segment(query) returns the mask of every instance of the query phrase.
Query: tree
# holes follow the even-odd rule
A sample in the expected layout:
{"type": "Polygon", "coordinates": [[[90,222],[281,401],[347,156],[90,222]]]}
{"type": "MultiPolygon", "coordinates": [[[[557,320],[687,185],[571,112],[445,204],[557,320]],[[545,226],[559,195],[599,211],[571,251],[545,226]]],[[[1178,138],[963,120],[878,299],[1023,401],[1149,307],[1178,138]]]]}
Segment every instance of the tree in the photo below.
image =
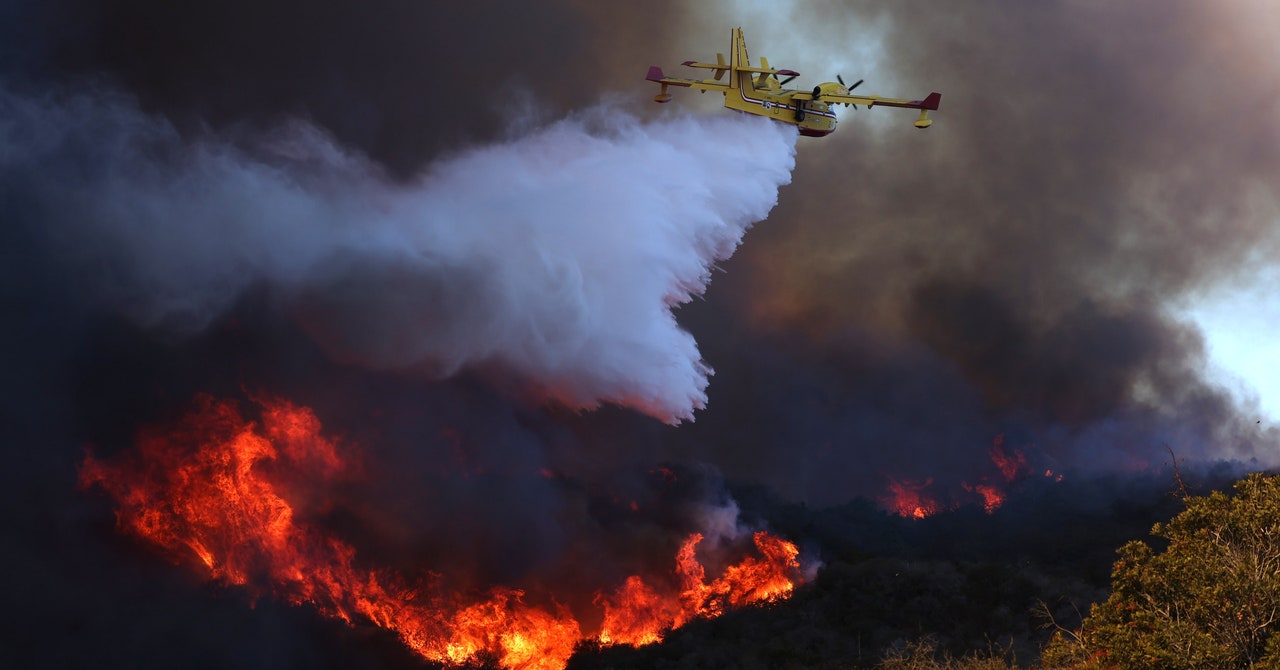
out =
{"type": "Polygon", "coordinates": [[[1280,668],[1280,636],[1273,635],[1280,627],[1280,476],[1253,474],[1235,484],[1235,497],[1216,492],[1206,497],[1185,497],[1186,509],[1166,524],[1155,524],[1151,534],[1169,543],[1162,553],[1137,540],[1122,547],[1112,573],[1112,592],[1107,601],[1094,605],[1080,630],[1057,632],[1041,657],[1046,667],[1093,668],[1280,668]]]}

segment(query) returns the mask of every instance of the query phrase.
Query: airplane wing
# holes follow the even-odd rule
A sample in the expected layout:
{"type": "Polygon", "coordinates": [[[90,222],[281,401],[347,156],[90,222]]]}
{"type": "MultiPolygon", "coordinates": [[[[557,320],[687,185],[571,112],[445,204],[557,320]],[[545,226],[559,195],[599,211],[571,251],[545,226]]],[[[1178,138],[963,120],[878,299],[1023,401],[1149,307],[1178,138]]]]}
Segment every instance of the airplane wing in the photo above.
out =
{"type": "Polygon", "coordinates": [[[658,83],[691,88],[707,91],[729,91],[730,85],[713,80],[690,79],[665,76],[660,67],[650,66],[646,80],[658,83]]]}
{"type": "Polygon", "coordinates": [[[722,53],[717,53],[717,64],[701,63],[690,60],[684,62],[683,65],[695,68],[710,69],[714,70],[713,78],[718,81],[731,69],[731,65],[727,63],[722,53]]]}
{"type": "MultiPolygon", "coordinates": [[[[853,104],[853,105],[882,106],[928,110],[938,110],[940,103],[941,93],[934,92],[922,100],[911,100],[888,98],[874,95],[862,96],[821,93],[816,99],[821,102],[853,104]]],[[[791,98],[798,100],[814,100],[815,98],[810,92],[798,91],[791,98]]]]}

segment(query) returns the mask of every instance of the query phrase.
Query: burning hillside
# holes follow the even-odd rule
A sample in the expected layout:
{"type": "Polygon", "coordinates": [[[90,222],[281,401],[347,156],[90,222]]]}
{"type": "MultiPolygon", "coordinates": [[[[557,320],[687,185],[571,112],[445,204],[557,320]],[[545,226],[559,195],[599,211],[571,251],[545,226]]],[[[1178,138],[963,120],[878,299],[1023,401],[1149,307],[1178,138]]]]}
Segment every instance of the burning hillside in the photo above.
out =
{"type": "MultiPolygon", "coordinates": [[[[980,475],[974,483],[967,480],[960,481],[957,491],[938,491],[931,477],[921,481],[901,480],[890,477],[880,500],[885,509],[903,518],[923,519],[942,511],[966,505],[978,505],[988,514],[992,514],[1006,502],[1010,488],[1031,474],[1032,470],[1025,453],[1017,449],[1007,452],[1004,447],[1004,435],[997,435],[988,454],[994,473],[980,475]]],[[[1048,480],[1060,483],[1064,477],[1048,467],[1042,475],[1048,480]]]]}
{"type": "Polygon", "coordinates": [[[799,552],[793,544],[762,531],[753,534],[754,553],[724,567],[722,576],[710,579],[697,551],[704,536],[696,532],[682,542],[670,575],[629,576],[620,587],[594,595],[604,614],[598,631],[585,631],[571,611],[551,594],[529,594],[545,604],[535,606],[521,589],[497,585],[478,595],[450,591],[446,574],[405,575],[368,565],[351,544],[324,530],[322,520],[332,505],[326,492],[359,469],[348,447],[322,435],[320,422],[311,410],[279,399],[261,398],[259,420],[244,419],[234,402],[201,396],[194,411],[171,428],[143,430],[135,449],[107,462],[88,455],[81,467],[81,485],[102,487],[117,501],[119,527],[161,550],[176,562],[190,564],[214,581],[247,589],[256,597],[271,597],[310,607],[346,622],[367,621],[395,632],[408,647],[430,661],[462,665],[489,658],[512,670],[555,670],[562,668],[578,643],[591,637],[603,644],[649,645],[692,619],[718,616],[729,609],[788,597],[800,580],[799,552]]]}

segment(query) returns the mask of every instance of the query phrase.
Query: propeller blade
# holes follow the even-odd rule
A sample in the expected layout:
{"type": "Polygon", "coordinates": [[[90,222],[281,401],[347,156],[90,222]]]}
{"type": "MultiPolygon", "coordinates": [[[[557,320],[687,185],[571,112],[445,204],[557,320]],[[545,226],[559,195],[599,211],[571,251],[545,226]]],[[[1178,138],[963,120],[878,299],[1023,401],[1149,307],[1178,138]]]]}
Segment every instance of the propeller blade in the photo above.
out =
{"type": "MultiPolygon", "coordinates": [[[[860,79],[851,86],[847,86],[845,90],[850,91],[862,84],[865,80],[860,79]]],[[[857,110],[858,108],[856,104],[852,104],[853,109],[857,110]]],[[[844,82],[841,79],[840,83],[843,85],[844,82]]],[[[837,75],[838,80],[840,75],[837,75]]]]}
{"type": "Polygon", "coordinates": [[[780,81],[780,85],[784,86],[791,81],[795,79],[799,75],[792,75],[780,81]]]}
{"type": "MultiPolygon", "coordinates": [[[[844,81],[841,75],[837,74],[836,78],[838,82],[841,86],[844,86],[846,91],[850,91],[860,85],[865,81],[860,79],[851,86],[847,86],[844,81]]],[[[850,103],[846,103],[846,106],[852,106],[856,110],[858,105],[850,103]]]]}

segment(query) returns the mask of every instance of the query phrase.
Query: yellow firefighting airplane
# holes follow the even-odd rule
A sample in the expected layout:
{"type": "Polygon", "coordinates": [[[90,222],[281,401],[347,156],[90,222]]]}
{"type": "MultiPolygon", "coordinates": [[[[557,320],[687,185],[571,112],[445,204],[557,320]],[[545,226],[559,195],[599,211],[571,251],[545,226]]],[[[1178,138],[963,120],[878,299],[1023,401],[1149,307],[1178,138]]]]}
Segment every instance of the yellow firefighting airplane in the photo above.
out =
{"type": "Polygon", "coordinates": [[[667,103],[673,98],[668,92],[668,85],[693,88],[702,91],[719,91],[725,94],[725,107],[744,112],[763,116],[798,126],[801,134],[808,136],[826,136],[835,130],[836,118],[831,108],[833,104],[880,106],[920,109],[920,115],[914,126],[923,129],[932,125],[927,111],[939,109],[941,95],[935,91],[922,100],[893,99],[874,95],[863,96],[851,95],[850,90],[862,84],[862,79],[847,88],[839,74],[836,82],[822,83],[807,91],[782,88],[785,84],[799,76],[798,72],[785,69],[771,69],[766,58],[760,57],[760,67],[751,67],[742,28],[732,30],[732,48],[730,61],[726,62],[723,54],[717,53],[717,64],[684,61],[685,66],[713,70],[713,80],[666,77],[659,67],[651,66],[646,79],[661,84],[661,90],[654,100],[660,103],[667,103]],[[728,83],[721,83],[725,73],[729,74],[728,83]],[[779,75],[787,78],[779,81],[779,75]]]}

